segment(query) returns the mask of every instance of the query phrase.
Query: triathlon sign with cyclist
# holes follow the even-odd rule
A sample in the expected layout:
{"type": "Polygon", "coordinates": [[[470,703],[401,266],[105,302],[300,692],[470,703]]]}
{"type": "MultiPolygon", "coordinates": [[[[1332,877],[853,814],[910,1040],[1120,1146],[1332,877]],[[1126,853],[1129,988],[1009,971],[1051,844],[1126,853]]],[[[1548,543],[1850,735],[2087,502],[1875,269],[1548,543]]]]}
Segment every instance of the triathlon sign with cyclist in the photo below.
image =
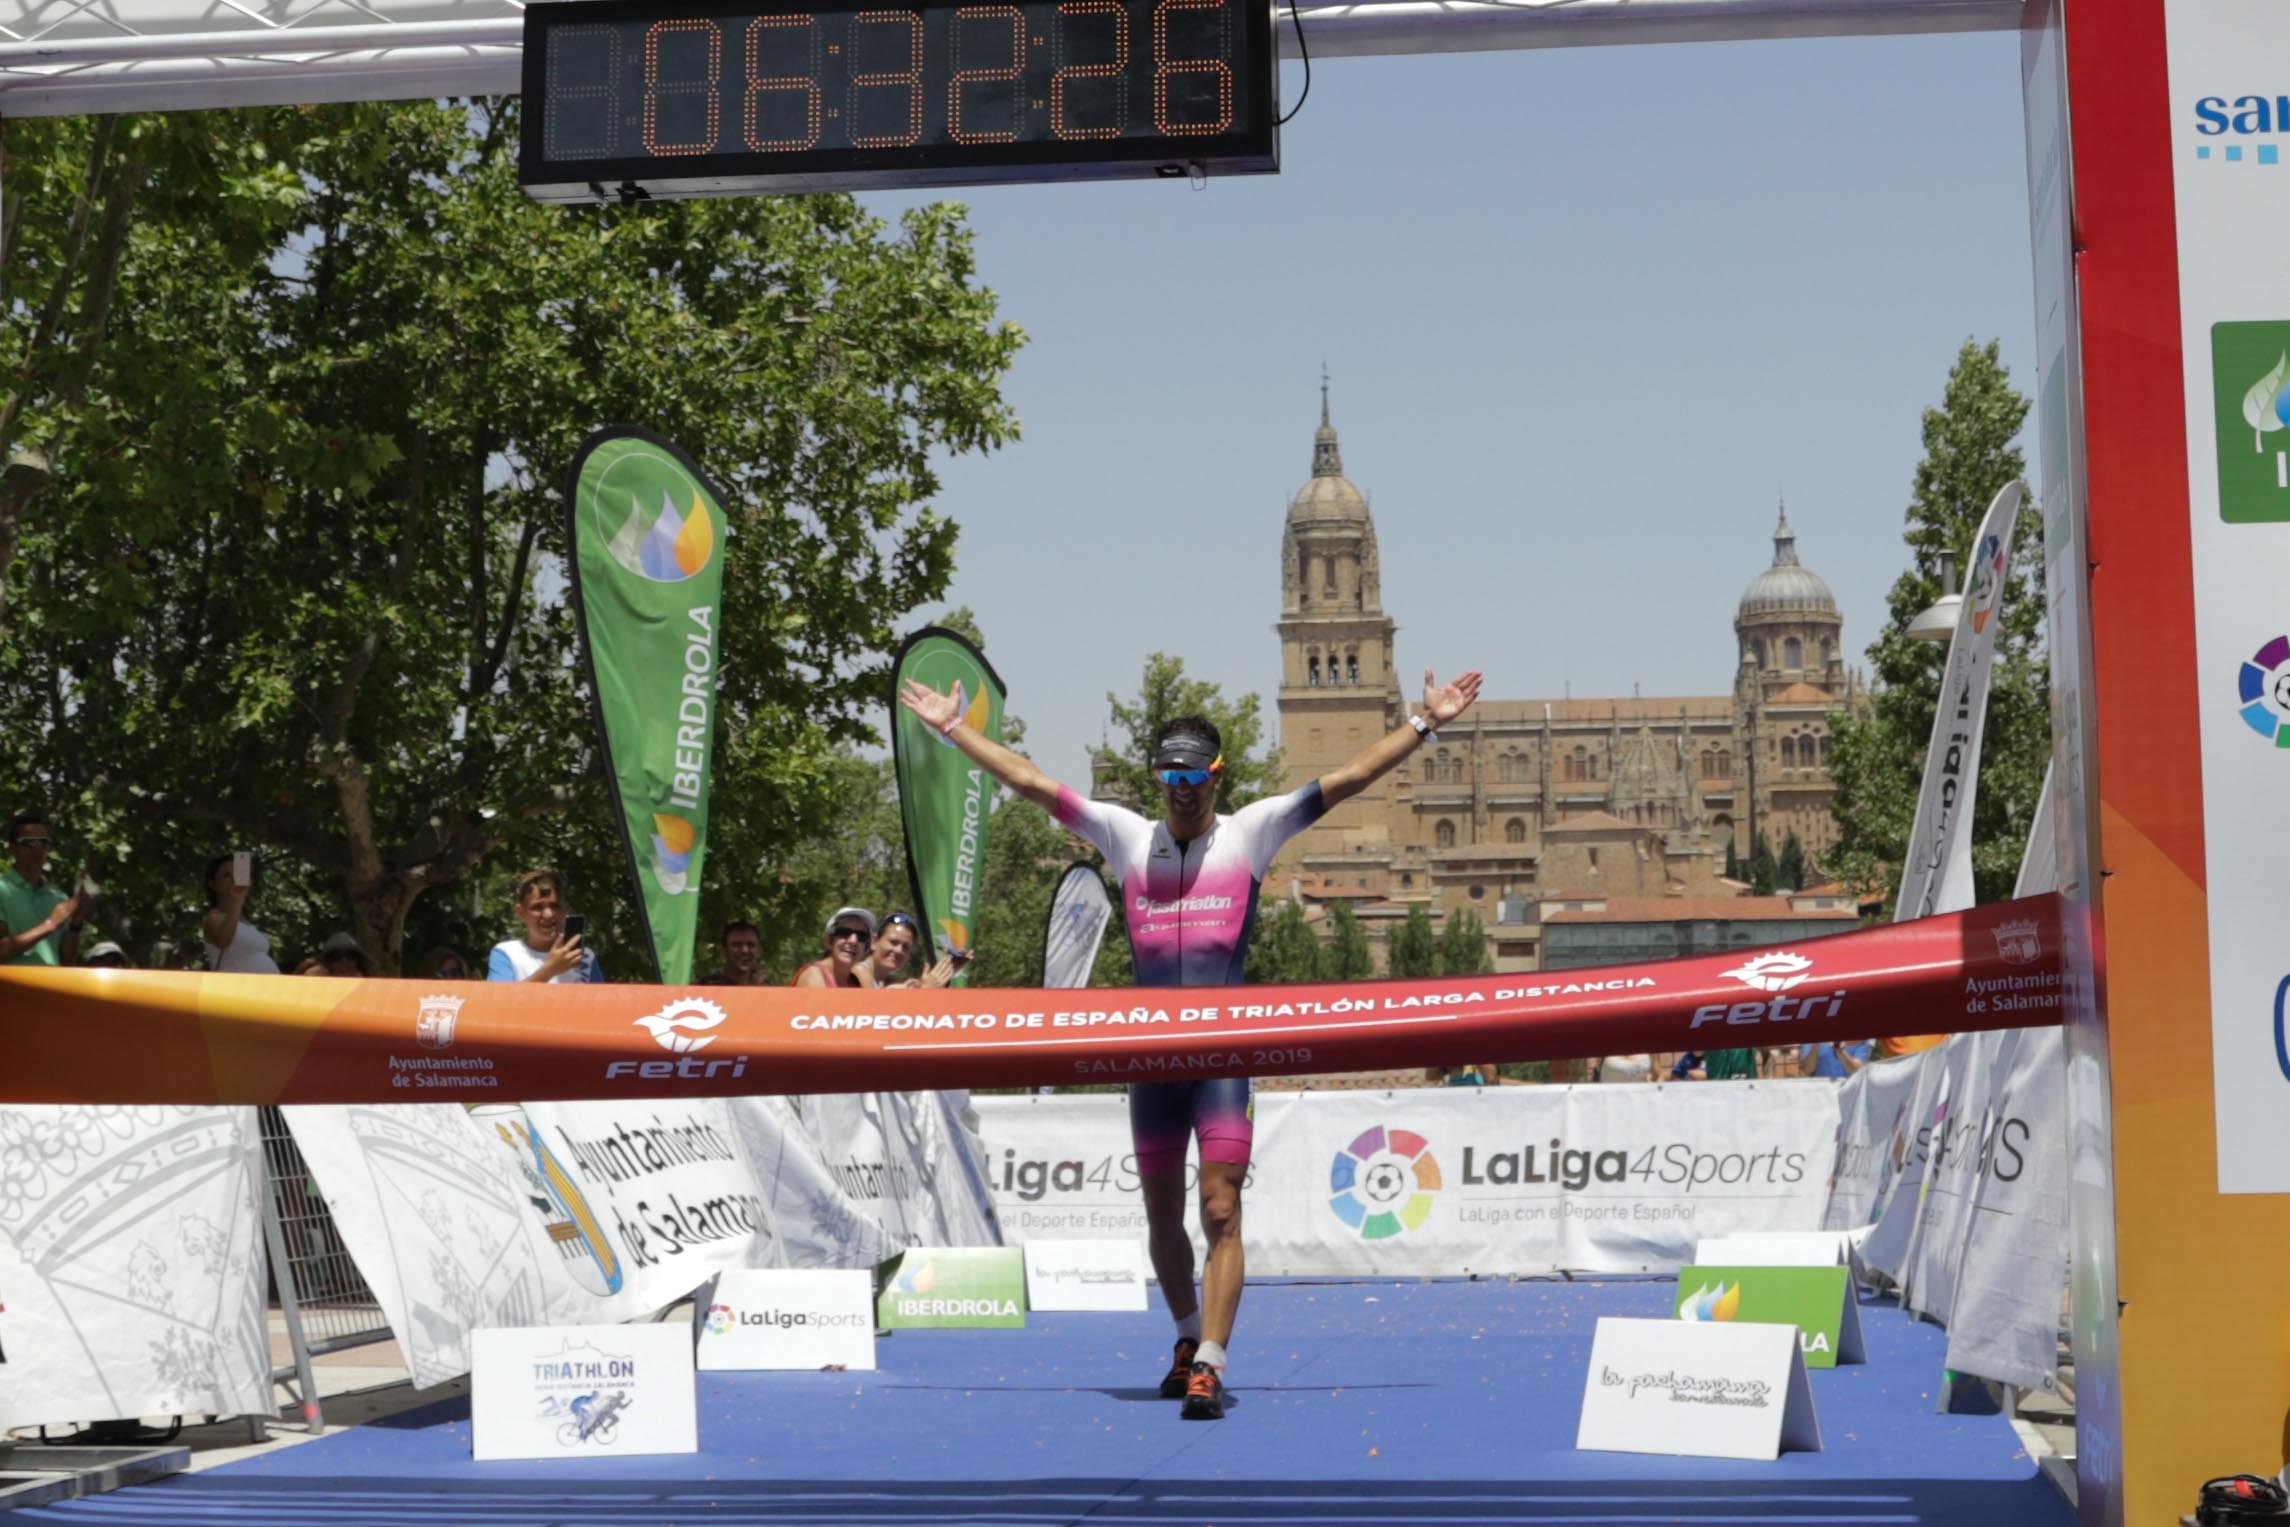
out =
{"type": "Polygon", "coordinates": [[[475,1459],[570,1458],[697,1451],[696,1420],[691,1334],[685,1326],[636,1325],[478,1330],[474,1334],[473,1397],[475,1459]]]}

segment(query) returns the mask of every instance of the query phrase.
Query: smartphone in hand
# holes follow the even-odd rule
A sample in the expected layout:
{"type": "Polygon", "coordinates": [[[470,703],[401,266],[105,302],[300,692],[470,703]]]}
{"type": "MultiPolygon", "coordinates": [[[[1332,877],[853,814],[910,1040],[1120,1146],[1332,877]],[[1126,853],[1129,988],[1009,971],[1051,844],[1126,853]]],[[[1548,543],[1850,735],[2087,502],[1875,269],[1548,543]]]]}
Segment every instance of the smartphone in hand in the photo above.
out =
{"type": "Polygon", "coordinates": [[[251,887],[251,853],[247,851],[237,851],[232,854],[232,883],[235,888],[244,889],[251,887]]]}
{"type": "Polygon", "coordinates": [[[586,929],[586,920],[583,914],[568,914],[563,920],[562,937],[567,938],[584,938],[586,929]]]}

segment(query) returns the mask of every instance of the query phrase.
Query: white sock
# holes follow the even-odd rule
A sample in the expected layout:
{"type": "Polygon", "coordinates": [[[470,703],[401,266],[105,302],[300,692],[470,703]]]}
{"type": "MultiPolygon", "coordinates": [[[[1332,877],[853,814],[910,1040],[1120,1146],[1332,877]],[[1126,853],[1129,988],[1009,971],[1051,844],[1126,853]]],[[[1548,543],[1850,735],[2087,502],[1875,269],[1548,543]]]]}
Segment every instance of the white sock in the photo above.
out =
{"type": "Polygon", "coordinates": [[[1201,1340],[1202,1321],[1201,1312],[1197,1309],[1192,1313],[1175,1321],[1178,1339],[1190,1339],[1197,1343],[1201,1340]]]}
{"type": "Polygon", "coordinates": [[[1195,1363],[1209,1366],[1222,1372],[1227,1363],[1227,1354],[1222,1344],[1214,1341],[1203,1341],[1195,1356],[1195,1363]]]}

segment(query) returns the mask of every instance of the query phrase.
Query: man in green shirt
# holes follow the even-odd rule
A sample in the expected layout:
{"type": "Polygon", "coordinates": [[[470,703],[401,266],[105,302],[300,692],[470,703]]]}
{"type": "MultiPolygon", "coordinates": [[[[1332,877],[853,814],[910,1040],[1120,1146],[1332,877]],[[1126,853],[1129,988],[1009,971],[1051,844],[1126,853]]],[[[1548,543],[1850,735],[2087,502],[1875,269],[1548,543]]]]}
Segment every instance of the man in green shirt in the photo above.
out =
{"type": "Polygon", "coordinates": [[[1710,1080],[1733,1079],[1755,1079],[1758,1075],[1756,1052],[1748,1048],[1714,1050],[1707,1053],[1705,1061],[1705,1077],[1710,1080]]]}
{"type": "Polygon", "coordinates": [[[88,898],[84,893],[68,893],[48,881],[46,871],[55,840],[43,817],[26,813],[13,818],[7,838],[13,866],[0,876],[0,964],[55,966],[74,962],[88,898]]]}

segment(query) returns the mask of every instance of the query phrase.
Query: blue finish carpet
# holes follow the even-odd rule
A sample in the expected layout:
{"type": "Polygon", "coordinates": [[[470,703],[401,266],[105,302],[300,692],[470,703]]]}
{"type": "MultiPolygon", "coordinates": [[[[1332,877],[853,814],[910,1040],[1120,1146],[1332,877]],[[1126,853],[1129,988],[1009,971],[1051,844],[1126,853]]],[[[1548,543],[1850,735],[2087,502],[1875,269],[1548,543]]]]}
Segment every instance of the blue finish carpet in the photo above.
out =
{"type": "Polygon", "coordinates": [[[1758,1463],[1578,1452],[1572,1448],[1593,1325],[1599,1315],[1667,1316],[1674,1284],[1648,1280],[1591,1282],[1267,1283],[1249,1286],[1233,1354],[1230,1413],[1223,1423],[1187,1423],[1156,1393],[1171,1341],[1165,1314],[1035,1314],[1024,1332],[904,1332],[879,1343],[877,1373],[701,1374],[698,1455],[480,1464],[470,1460],[468,1401],[456,1399],[194,1476],[12,1515],[14,1524],[242,1523],[385,1527],[725,1524],[1239,1524],[1747,1523],[2071,1527],[2074,1514],[2044,1480],[2003,1417],[1934,1414],[1945,1337],[1889,1308],[1864,1309],[1870,1362],[1811,1374],[1825,1449],[1758,1463]]]}

